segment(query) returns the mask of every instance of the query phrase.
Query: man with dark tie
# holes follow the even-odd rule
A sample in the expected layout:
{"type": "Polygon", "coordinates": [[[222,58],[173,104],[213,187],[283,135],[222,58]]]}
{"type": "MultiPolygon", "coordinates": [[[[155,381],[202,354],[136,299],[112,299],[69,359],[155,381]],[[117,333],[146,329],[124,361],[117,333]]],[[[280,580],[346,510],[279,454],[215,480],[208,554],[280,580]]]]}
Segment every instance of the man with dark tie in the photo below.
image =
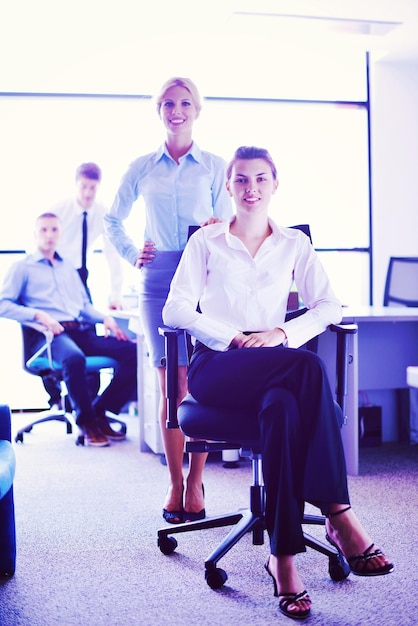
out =
{"type": "MultiPolygon", "coordinates": [[[[104,226],[104,217],[108,209],[95,199],[102,179],[102,173],[100,168],[96,163],[88,162],[82,164],[76,169],[75,180],[76,191],[74,196],[58,203],[51,208],[51,212],[59,217],[62,225],[62,235],[57,248],[58,253],[64,258],[71,261],[77,269],[86,289],[90,301],[92,301],[88,279],[89,274],[88,269],[89,254],[93,251],[94,245],[101,241],[103,252],[109,268],[110,286],[109,309],[122,309],[122,294],[123,272],[121,257],[105,235],[104,226]]],[[[60,391],[55,380],[50,377],[45,377],[43,381],[45,389],[49,395],[49,402],[50,406],[61,404],[60,391]]],[[[97,393],[100,383],[99,375],[91,374],[89,378],[89,386],[93,394],[97,393]]]]}
{"type": "Polygon", "coordinates": [[[101,240],[104,255],[108,264],[110,275],[110,284],[109,307],[115,309],[121,309],[123,274],[122,265],[120,256],[105,235],[104,226],[104,217],[108,209],[95,199],[102,179],[102,173],[100,167],[94,163],[90,162],[81,164],[77,169],[75,178],[76,188],[75,196],[58,203],[51,208],[51,212],[58,216],[62,224],[62,236],[58,249],[59,254],[72,262],[78,270],[84,284],[88,286],[88,268],[89,254],[94,250],[94,244],[101,240]]]}

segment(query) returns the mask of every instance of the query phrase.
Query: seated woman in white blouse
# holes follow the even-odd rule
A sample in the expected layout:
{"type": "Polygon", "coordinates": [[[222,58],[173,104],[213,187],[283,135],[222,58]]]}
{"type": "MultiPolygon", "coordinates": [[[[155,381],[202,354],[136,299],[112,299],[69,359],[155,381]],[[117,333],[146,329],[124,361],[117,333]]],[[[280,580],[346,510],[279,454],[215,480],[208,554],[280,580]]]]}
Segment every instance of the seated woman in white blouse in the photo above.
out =
{"type": "Polygon", "coordinates": [[[311,601],[295,566],[294,555],[305,550],[301,523],[305,501],[316,504],[326,516],[327,539],[347,557],[353,574],[368,576],[387,574],[393,570],[393,564],[376,547],[350,507],[343,448],[332,395],[324,365],[316,355],[308,351],[295,349],[326,329],[329,324],[341,322],[342,310],[323,268],[308,238],[301,231],[277,226],[268,216],[269,203],[278,186],[276,168],[267,150],[251,147],[240,147],[227,169],[227,187],[236,205],[236,213],[230,222],[217,223],[200,230],[191,237],[175,274],[163,313],[164,323],[187,329],[197,340],[189,371],[189,390],[198,401],[211,406],[254,408],[254,419],[258,419],[261,436],[264,478],[266,490],[266,525],[270,540],[270,555],[265,567],[272,579],[280,610],[289,617],[304,620],[310,613],[311,601]],[[285,321],[287,300],[293,280],[308,311],[296,319],[285,321]]]}

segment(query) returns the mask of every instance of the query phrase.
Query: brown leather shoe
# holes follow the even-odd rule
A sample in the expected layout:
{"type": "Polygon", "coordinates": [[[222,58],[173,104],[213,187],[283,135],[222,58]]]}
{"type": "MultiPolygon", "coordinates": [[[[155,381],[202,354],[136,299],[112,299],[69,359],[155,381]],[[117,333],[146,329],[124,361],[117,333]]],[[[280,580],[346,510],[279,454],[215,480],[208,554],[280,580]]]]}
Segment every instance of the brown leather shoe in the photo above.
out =
{"type": "Polygon", "coordinates": [[[97,447],[106,447],[110,445],[109,439],[96,427],[89,427],[83,428],[83,432],[85,444],[90,446],[97,447]]]}
{"type": "Polygon", "coordinates": [[[100,419],[96,422],[98,431],[104,436],[108,439],[112,441],[123,441],[126,437],[126,433],[118,431],[113,430],[106,418],[102,418],[104,419],[100,419]]]}

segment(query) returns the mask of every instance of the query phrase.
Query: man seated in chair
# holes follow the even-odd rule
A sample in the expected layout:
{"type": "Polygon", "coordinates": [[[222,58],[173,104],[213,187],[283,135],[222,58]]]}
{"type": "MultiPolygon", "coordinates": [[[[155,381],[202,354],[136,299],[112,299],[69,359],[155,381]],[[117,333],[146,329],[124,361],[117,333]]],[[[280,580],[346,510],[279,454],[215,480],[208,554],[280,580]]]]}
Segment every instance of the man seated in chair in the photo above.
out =
{"type": "MultiPolygon", "coordinates": [[[[44,213],[37,218],[35,225],[35,239],[37,250],[12,266],[6,275],[0,295],[0,316],[16,320],[21,323],[36,322],[53,333],[52,357],[61,367],[71,404],[76,414],[76,423],[88,445],[101,447],[109,445],[109,440],[120,440],[126,436],[112,429],[106,416],[106,410],[118,415],[123,406],[136,397],[136,346],[126,336],[113,317],[103,314],[92,305],[77,271],[69,261],[60,257],[56,250],[62,227],[59,219],[54,213],[44,213]],[[100,396],[91,399],[86,381],[85,356],[107,356],[117,361],[118,366],[110,383],[100,396]],[[106,335],[98,336],[95,329],[95,323],[103,323],[106,335]]],[[[33,353],[38,349],[44,340],[44,336],[34,330],[33,353]]]]}

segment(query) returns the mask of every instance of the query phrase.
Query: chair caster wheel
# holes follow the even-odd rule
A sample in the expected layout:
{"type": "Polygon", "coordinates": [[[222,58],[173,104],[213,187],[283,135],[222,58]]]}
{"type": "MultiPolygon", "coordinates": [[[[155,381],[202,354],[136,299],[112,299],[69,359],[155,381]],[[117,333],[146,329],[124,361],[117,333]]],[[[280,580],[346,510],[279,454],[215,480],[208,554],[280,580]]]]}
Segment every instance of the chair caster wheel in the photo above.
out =
{"type": "Polygon", "coordinates": [[[20,433],[19,431],[15,437],[15,441],[16,443],[20,442],[23,443],[23,433],[20,433]]]}
{"type": "Polygon", "coordinates": [[[239,463],[236,461],[227,461],[223,463],[223,467],[226,469],[235,469],[239,467],[239,463]]]}
{"type": "Polygon", "coordinates": [[[79,435],[76,440],[74,445],[81,446],[79,445],[84,446],[85,440],[84,435],[79,435]]]}
{"type": "Polygon", "coordinates": [[[349,565],[344,556],[340,553],[329,557],[329,572],[330,576],[333,581],[338,582],[343,580],[349,576],[351,570],[349,565]]]}
{"type": "Polygon", "coordinates": [[[206,571],[205,576],[206,581],[208,585],[211,589],[218,589],[223,586],[226,581],[228,577],[226,573],[223,569],[215,567],[209,571],[206,571]]]}
{"type": "Polygon", "coordinates": [[[72,434],[72,427],[71,423],[67,422],[66,429],[67,434],[72,434]]]}
{"type": "Polygon", "coordinates": [[[166,537],[162,537],[158,539],[158,546],[163,554],[168,555],[172,554],[176,548],[178,544],[177,540],[173,537],[167,536],[166,537]]]}

